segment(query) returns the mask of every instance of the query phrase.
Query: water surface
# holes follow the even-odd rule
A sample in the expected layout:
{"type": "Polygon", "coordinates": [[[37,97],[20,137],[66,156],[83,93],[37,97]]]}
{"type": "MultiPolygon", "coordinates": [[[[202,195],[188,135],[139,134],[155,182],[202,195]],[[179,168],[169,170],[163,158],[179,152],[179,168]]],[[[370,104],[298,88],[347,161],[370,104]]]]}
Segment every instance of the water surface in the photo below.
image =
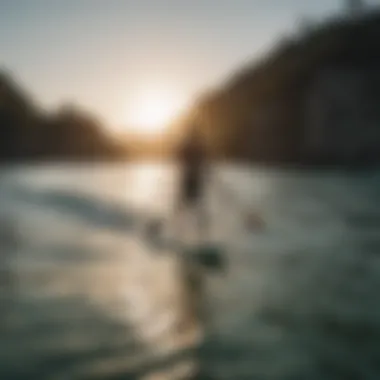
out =
{"type": "Polygon", "coordinates": [[[0,378],[9,380],[38,379],[123,379],[154,375],[163,379],[180,378],[171,369],[193,364],[192,360],[172,358],[164,369],[143,372],[157,360],[192,346],[205,328],[205,343],[197,360],[208,373],[218,379],[377,379],[380,375],[380,307],[378,292],[380,281],[380,209],[380,172],[358,173],[281,171],[232,167],[214,168],[219,177],[236,195],[238,202],[227,202],[215,181],[209,183],[207,201],[213,217],[212,239],[222,243],[228,255],[229,271],[225,277],[208,275],[207,306],[210,314],[207,321],[192,320],[186,331],[178,332],[174,326],[185,317],[183,300],[186,289],[178,271],[178,260],[169,250],[154,248],[146,240],[139,225],[149,216],[158,215],[169,218],[175,197],[176,169],[169,166],[135,165],[96,165],[92,166],[52,166],[3,170],[0,185],[0,203],[2,255],[0,378]],[[244,229],[245,210],[256,209],[269,224],[265,231],[253,233],[244,229]]]}

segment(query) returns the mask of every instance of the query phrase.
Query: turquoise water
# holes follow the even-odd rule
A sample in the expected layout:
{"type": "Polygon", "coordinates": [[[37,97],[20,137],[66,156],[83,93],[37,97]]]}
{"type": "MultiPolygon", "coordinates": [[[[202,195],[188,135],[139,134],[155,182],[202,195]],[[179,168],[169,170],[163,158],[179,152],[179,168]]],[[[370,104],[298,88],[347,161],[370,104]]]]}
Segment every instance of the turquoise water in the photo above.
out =
{"type": "Polygon", "coordinates": [[[210,180],[207,201],[213,222],[212,239],[225,246],[230,268],[226,274],[208,275],[204,296],[208,312],[205,320],[185,308],[189,290],[181,275],[181,262],[169,249],[150,245],[143,233],[142,225],[147,215],[160,215],[169,220],[175,194],[176,172],[174,167],[145,165],[121,166],[94,165],[77,167],[57,166],[3,170],[0,186],[0,211],[2,255],[0,379],[126,379],[130,378],[179,379],[173,368],[200,365],[212,378],[220,379],[378,379],[380,375],[380,301],[378,293],[380,282],[380,172],[355,173],[281,171],[232,167],[214,168],[219,177],[236,195],[237,202],[225,198],[216,183],[210,180]],[[266,230],[254,232],[245,229],[244,216],[251,209],[260,213],[267,223],[266,230]],[[203,342],[198,355],[177,359],[173,355],[197,344],[200,336],[203,342]],[[175,326],[184,320],[190,320],[184,332],[178,333],[175,326]],[[152,365],[161,357],[165,358],[162,367],[152,365]]]}

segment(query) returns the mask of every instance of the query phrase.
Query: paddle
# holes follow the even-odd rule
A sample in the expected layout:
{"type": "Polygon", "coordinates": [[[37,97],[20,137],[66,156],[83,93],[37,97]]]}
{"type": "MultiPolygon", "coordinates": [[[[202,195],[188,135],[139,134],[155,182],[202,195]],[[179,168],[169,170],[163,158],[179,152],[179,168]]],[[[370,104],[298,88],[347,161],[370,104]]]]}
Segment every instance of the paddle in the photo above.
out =
{"type": "MultiPolygon", "coordinates": [[[[218,189],[221,190],[225,198],[227,198],[230,203],[234,204],[235,207],[243,217],[243,224],[248,230],[252,232],[262,231],[267,227],[266,223],[260,214],[250,206],[240,200],[237,196],[235,192],[233,192],[231,187],[226,185],[222,180],[215,175],[212,175],[212,179],[218,184],[218,189]]],[[[146,224],[144,233],[151,241],[159,239],[163,229],[164,225],[164,220],[160,218],[153,218],[146,224]]]]}
{"type": "Polygon", "coordinates": [[[237,209],[243,214],[243,222],[247,229],[251,231],[260,231],[262,230],[267,226],[264,220],[258,212],[253,210],[251,207],[244,203],[237,197],[235,192],[232,191],[231,187],[227,186],[221,179],[216,176],[213,176],[218,185],[219,190],[222,190],[223,194],[230,202],[234,204],[237,209]]]}

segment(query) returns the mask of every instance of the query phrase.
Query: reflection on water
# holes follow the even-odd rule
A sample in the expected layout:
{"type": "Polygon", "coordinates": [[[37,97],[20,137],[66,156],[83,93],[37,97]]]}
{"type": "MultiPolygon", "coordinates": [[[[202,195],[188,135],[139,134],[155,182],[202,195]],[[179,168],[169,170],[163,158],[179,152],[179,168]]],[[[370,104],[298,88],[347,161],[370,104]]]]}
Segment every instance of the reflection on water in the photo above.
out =
{"type": "Polygon", "coordinates": [[[173,185],[173,178],[168,169],[164,170],[162,166],[156,165],[140,165],[139,169],[134,170],[129,178],[131,190],[130,193],[132,197],[131,201],[140,206],[155,210],[156,208],[163,207],[163,199],[165,200],[174,198],[174,192],[175,188],[173,185]]]}
{"type": "Polygon", "coordinates": [[[96,168],[54,168],[21,170],[5,173],[0,184],[1,255],[2,285],[0,298],[2,324],[0,346],[0,379],[132,379],[141,378],[180,379],[179,370],[187,371],[199,365],[216,379],[346,379],[351,378],[374,379],[380,376],[379,359],[380,313],[377,291],[380,284],[379,238],[380,214],[378,186],[380,177],[375,173],[359,177],[330,173],[262,172],[231,168],[218,171],[224,182],[232,187],[242,203],[253,205],[262,213],[270,226],[260,234],[249,234],[242,229],[241,211],[225,201],[216,184],[210,183],[209,199],[216,229],[227,250],[230,266],[226,277],[209,276],[206,288],[208,319],[200,321],[194,308],[188,308],[192,289],[183,278],[184,262],[170,250],[149,244],[139,230],[142,219],[151,213],[169,213],[175,192],[174,168],[154,166],[100,166],[96,168]],[[191,350],[201,342],[199,350],[191,350]]]}

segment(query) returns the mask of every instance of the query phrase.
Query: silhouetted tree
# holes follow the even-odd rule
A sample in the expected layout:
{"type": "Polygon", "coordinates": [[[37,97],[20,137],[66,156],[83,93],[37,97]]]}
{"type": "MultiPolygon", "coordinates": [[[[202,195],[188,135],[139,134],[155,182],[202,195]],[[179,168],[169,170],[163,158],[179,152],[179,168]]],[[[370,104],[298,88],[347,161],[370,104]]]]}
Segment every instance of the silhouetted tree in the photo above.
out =
{"type": "Polygon", "coordinates": [[[103,125],[91,115],[73,106],[63,107],[55,114],[45,114],[35,106],[32,100],[15,82],[8,73],[0,73],[0,161],[5,162],[25,160],[57,160],[122,158],[126,154],[123,146],[109,137],[106,133],[103,125]]]}

